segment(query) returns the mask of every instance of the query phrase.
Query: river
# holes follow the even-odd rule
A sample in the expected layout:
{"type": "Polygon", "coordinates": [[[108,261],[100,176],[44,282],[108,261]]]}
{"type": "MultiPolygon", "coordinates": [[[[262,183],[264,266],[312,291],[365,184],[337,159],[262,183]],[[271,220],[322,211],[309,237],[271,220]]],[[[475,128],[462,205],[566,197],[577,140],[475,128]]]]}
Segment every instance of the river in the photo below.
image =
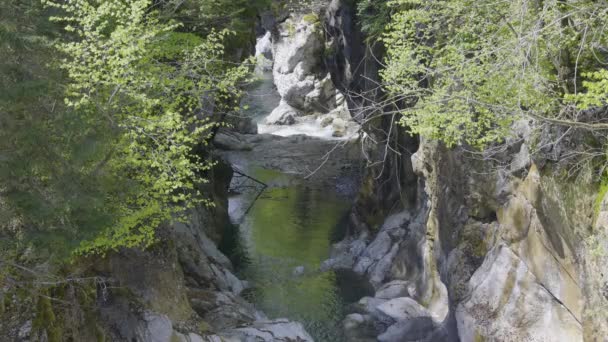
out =
{"type": "MultiPolygon", "coordinates": [[[[271,146],[286,146],[283,152],[274,148],[260,147],[251,151],[234,153],[230,157],[232,164],[245,174],[267,185],[264,187],[248,178],[236,175],[232,187],[235,192],[229,197],[229,211],[233,225],[232,232],[222,248],[233,260],[240,278],[248,281],[252,287],[242,295],[271,318],[285,318],[301,322],[316,341],[343,341],[340,324],[349,305],[373,291],[365,281],[348,272],[322,272],[318,270],[321,263],[329,257],[331,244],[341,239],[344,233],[346,218],[357,190],[343,182],[357,183],[348,170],[349,163],[339,160],[328,164],[317,178],[304,179],[304,173],[290,172],[266,165],[261,165],[260,160],[266,159],[270,165],[300,164],[315,163],[334,142],[312,138],[297,142],[298,151],[311,151],[298,157],[287,149],[296,141],[283,138],[271,146]],[[292,158],[289,163],[283,163],[281,158],[292,158]]],[[[258,122],[263,122],[264,115],[277,101],[272,95],[271,78],[264,78],[249,92],[248,103],[250,115],[258,122]]],[[[280,131],[275,127],[263,127],[268,131],[280,131]]]]}

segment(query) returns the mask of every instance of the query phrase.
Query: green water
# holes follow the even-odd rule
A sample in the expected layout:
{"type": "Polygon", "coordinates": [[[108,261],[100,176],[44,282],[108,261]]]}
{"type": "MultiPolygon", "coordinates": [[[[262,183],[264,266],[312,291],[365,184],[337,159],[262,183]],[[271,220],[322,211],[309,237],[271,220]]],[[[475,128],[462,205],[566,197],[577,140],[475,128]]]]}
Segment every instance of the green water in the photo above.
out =
{"type": "MultiPolygon", "coordinates": [[[[342,281],[342,276],[333,272],[322,273],[318,271],[319,264],[328,258],[332,235],[338,230],[351,204],[349,198],[340,197],[330,189],[310,187],[293,177],[273,171],[258,169],[253,172],[254,176],[270,185],[254,203],[246,215],[240,217],[239,234],[244,256],[248,262],[241,263],[239,272],[241,277],[251,282],[253,287],[243,295],[271,318],[284,317],[302,322],[316,341],[340,341],[340,323],[345,314],[345,308],[349,301],[357,299],[365,294],[366,289],[359,291],[360,282],[342,281]],[[303,274],[294,273],[294,269],[299,266],[305,267],[303,274]]],[[[242,207],[242,212],[250,203],[254,194],[242,195],[230,204],[242,207]]]]}

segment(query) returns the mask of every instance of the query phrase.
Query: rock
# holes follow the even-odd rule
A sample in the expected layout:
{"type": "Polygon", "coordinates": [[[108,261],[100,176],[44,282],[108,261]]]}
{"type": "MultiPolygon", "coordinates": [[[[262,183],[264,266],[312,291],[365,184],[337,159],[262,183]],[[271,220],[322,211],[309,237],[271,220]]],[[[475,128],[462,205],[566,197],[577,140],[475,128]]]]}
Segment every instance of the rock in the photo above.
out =
{"type": "Polygon", "coordinates": [[[187,335],[179,333],[175,333],[175,334],[177,341],[175,342],[223,342],[220,340],[208,339],[204,339],[199,335],[192,333],[187,334],[187,335]]]}
{"type": "Polygon", "coordinates": [[[231,124],[232,128],[237,132],[243,134],[258,134],[258,126],[256,122],[252,118],[248,117],[241,116],[237,116],[232,118],[228,120],[227,119],[227,123],[231,124]]]}
{"type": "Polygon", "coordinates": [[[278,107],[273,110],[272,112],[265,120],[267,124],[282,125],[291,125],[296,122],[295,117],[301,116],[302,113],[282,100],[278,107]]]}
{"type": "Polygon", "coordinates": [[[337,104],[336,108],[333,109],[327,114],[334,117],[335,118],[339,118],[346,121],[352,121],[351,113],[350,112],[346,103],[341,103],[343,104],[337,104]]]}
{"type": "Polygon", "coordinates": [[[335,95],[336,91],[330,77],[327,73],[319,73],[322,69],[324,40],[320,23],[305,20],[301,17],[293,17],[278,25],[278,33],[273,40],[273,54],[274,58],[273,75],[275,84],[278,92],[285,103],[296,109],[307,113],[318,112],[328,113],[335,106],[335,95]]]}
{"type": "Polygon", "coordinates": [[[371,342],[376,341],[377,331],[374,326],[372,319],[369,315],[354,314],[350,314],[343,320],[342,325],[344,335],[347,341],[351,342],[371,342]]]}
{"type": "Polygon", "coordinates": [[[321,265],[320,270],[325,271],[332,269],[336,269],[343,268],[348,269],[353,268],[356,261],[364,251],[366,247],[366,235],[363,234],[354,240],[345,240],[335,244],[332,246],[331,257],[330,259],[324,261],[321,265]]]}
{"type": "Polygon", "coordinates": [[[336,106],[335,101],[335,95],[336,91],[329,74],[327,74],[323,79],[319,81],[315,81],[313,90],[306,94],[304,101],[304,107],[309,111],[313,111],[323,113],[331,112],[329,111],[336,106]]]}
{"type": "Polygon", "coordinates": [[[289,341],[312,342],[313,340],[311,336],[306,332],[300,323],[292,322],[285,319],[278,319],[271,321],[262,321],[254,322],[251,326],[235,329],[219,334],[220,338],[235,339],[238,341],[258,341],[262,342],[289,341]]]}
{"type": "Polygon", "coordinates": [[[365,250],[362,254],[362,256],[357,262],[353,270],[359,274],[363,274],[367,272],[370,266],[385,256],[390,250],[392,245],[392,241],[389,235],[385,232],[380,232],[377,236],[372,242],[365,250]]]}
{"type": "Polygon", "coordinates": [[[305,267],[303,266],[298,266],[293,269],[292,274],[295,276],[299,276],[305,273],[305,267]]]}
{"type": "Polygon", "coordinates": [[[329,126],[333,122],[334,118],[330,116],[324,116],[320,123],[320,126],[324,128],[325,127],[329,126]]]}
{"type": "Polygon", "coordinates": [[[483,264],[474,274],[470,281],[471,296],[457,307],[456,314],[459,336],[462,341],[470,341],[481,338],[508,341],[583,341],[581,324],[546,288],[538,283],[536,278],[525,263],[507,246],[500,244],[490,251],[483,264]]]}
{"type": "Polygon", "coordinates": [[[385,315],[390,317],[396,321],[422,317],[430,317],[431,315],[429,311],[413,299],[408,297],[401,297],[389,300],[381,304],[377,308],[377,310],[385,315]]]}
{"type": "Polygon", "coordinates": [[[378,298],[370,297],[364,297],[359,300],[358,305],[363,311],[363,312],[368,314],[377,315],[379,306],[387,301],[388,300],[378,298]]]}
{"type": "Polygon", "coordinates": [[[171,342],[174,335],[172,322],[167,316],[151,312],[145,312],[144,315],[143,320],[138,328],[137,333],[137,341],[162,342],[171,342]]]}
{"type": "Polygon", "coordinates": [[[241,140],[238,136],[226,130],[220,129],[215,136],[213,140],[214,145],[219,149],[228,150],[252,150],[253,146],[245,141],[241,140]]]}
{"type": "Polygon", "coordinates": [[[401,229],[405,229],[408,225],[411,219],[411,215],[409,211],[406,210],[389,216],[385,219],[383,224],[381,228],[382,231],[386,230],[401,229]]]}
{"type": "Polygon", "coordinates": [[[511,173],[516,173],[521,172],[528,169],[532,161],[531,156],[527,144],[522,144],[518,153],[514,156],[510,166],[511,173]]]}
{"type": "Polygon", "coordinates": [[[399,280],[395,280],[385,284],[376,291],[375,297],[382,299],[391,299],[401,297],[411,297],[409,287],[412,286],[408,281],[399,280]]]}
{"type": "Polygon", "coordinates": [[[28,320],[19,328],[18,335],[17,335],[20,340],[27,340],[30,338],[32,330],[32,321],[28,320]]]}
{"type": "MultiPolygon", "coordinates": [[[[436,325],[430,317],[416,317],[397,322],[390,326],[385,332],[378,336],[378,342],[395,342],[418,341],[424,340],[426,338],[436,329],[436,325]]],[[[435,342],[440,340],[434,339],[429,341],[435,342]]]]}
{"type": "Polygon", "coordinates": [[[371,283],[374,287],[379,287],[382,283],[389,275],[391,268],[393,264],[393,260],[399,250],[399,244],[394,244],[389,252],[382,257],[379,261],[368,270],[369,275],[369,279],[371,283]]]}
{"type": "Polygon", "coordinates": [[[337,118],[333,120],[332,125],[333,132],[332,135],[334,137],[344,137],[346,134],[346,123],[343,119],[337,118]]]}

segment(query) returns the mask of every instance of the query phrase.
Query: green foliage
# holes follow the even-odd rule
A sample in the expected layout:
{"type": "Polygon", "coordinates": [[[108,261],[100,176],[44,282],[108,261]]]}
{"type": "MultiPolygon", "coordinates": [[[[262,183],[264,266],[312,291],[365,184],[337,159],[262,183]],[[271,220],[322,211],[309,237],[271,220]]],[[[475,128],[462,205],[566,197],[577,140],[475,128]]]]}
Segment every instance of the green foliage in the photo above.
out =
{"type": "Polygon", "coordinates": [[[581,109],[589,109],[595,107],[601,107],[608,104],[608,70],[604,69],[590,72],[583,73],[584,80],[582,83],[587,92],[583,92],[574,94],[567,94],[566,99],[575,103],[581,109]]]}
{"type": "Polygon", "coordinates": [[[382,74],[387,90],[395,97],[394,101],[406,104],[401,121],[414,133],[443,141],[449,145],[464,143],[480,147],[507,137],[511,122],[525,116],[552,117],[558,115],[567,104],[564,100],[575,99],[583,107],[601,105],[606,93],[605,72],[602,65],[592,61],[604,45],[603,23],[607,19],[606,6],[590,1],[545,1],[538,3],[523,1],[502,2],[462,0],[429,2],[418,0],[396,0],[389,3],[394,12],[384,38],[388,51],[387,65],[382,74]],[[584,94],[577,93],[581,73],[589,79],[584,85],[588,92],[584,94]]]}
{"type": "Polygon", "coordinates": [[[309,13],[305,15],[304,15],[302,19],[306,22],[312,24],[316,24],[320,22],[319,16],[315,13],[309,13]]]}
{"type": "Polygon", "coordinates": [[[0,232],[23,247],[32,242],[62,256],[76,248],[81,253],[100,253],[122,247],[146,247],[155,241],[155,229],[164,222],[181,218],[187,208],[208,202],[199,190],[206,181],[204,174],[214,164],[202,154],[207,139],[223,113],[234,110],[240,93],[239,85],[249,75],[246,67],[225,62],[224,41],[234,35],[227,30],[210,32],[205,36],[180,31],[183,25],[167,17],[147,0],[128,1],[114,0],[103,1],[81,0],[66,2],[46,2],[44,7],[37,1],[11,1],[0,4],[1,53],[7,57],[1,67],[0,164],[0,232]]]}
{"type": "Polygon", "coordinates": [[[381,37],[385,30],[385,27],[389,24],[391,17],[391,8],[388,4],[388,0],[361,0],[357,2],[357,16],[362,32],[365,33],[368,41],[376,41],[381,37]]]}
{"type": "Polygon", "coordinates": [[[296,33],[296,29],[295,25],[292,21],[288,19],[286,23],[286,27],[289,37],[294,37],[296,33]]]}
{"type": "Polygon", "coordinates": [[[600,181],[598,192],[595,199],[594,205],[594,209],[595,217],[597,218],[601,209],[601,205],[603,200],[605,196],[608,192],[608,178],[605,174],[600,181]]]}
{"type": "Polygon", "coordinates": [[[66,101],[67,106],[77,111],[76,115],[90,116],[91,111],[117,133],[111,156],[106,164],[108,172],[115,175],[127,175],[132,189],[119,197],[118,219],[107,233],[82,246],[80,252],[97,252],[120,247],[145,247],[154,242],[154,230],[163,222],[179,216],[186,209],[198,203],[206,202],[198,190],[206,180],[200,176],[213,165],[192,151],[210,134],[212,123],[198,114],[208,105],[203,99],[211,95],[219,101],[239,92],[234,85],[248,74],[244,67],[227,68],[222,61],[223,51],[222,40],[229,32],[213,33],[204,40],[189,34],[172,32],[180,25],[169,22],[161,22],[156,12],[149,10],[150,0],[140,0],[127,3],[120,1],[106,1],[96,6],[85,0],[65,4],[49,2],[49,5],[62,10],[66,14],[51,19],[66,23],[66,30],[74,35],[76,39],[60,43],[58,47],[67,56],[62,66],[70,78],[66,101]],[[171,63],[164,63],[158,59],[172,59],[171,63]],[[176,44],[181,44],[182,52],[178,51],[176,44]]]}
{"type": "Polygon", "coordinates": [[[253,48],[255,43],[255,35],[254,28],[258,13],[271,7],[272,0],[164,0],[164,6],[171,16],[184,24],[181,30],[196,33],[205,36],[212,32],[212,30],[219,30],[228,29],[235,33],[224,42],[225,48],[231,58],[240,57],[243,53],[253,48]]]}

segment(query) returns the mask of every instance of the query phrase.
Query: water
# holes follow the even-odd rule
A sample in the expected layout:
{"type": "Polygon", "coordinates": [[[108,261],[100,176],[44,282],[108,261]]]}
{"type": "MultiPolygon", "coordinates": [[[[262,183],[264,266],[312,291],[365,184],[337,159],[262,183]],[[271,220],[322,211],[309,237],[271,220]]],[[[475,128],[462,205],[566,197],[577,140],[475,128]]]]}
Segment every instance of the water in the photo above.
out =
{"type": "Polygon", "coordinates": [[[245,113],[254,120],[258,125],[258,132],[261,134],[271,134],[281,136],[288,136],[302,134],[329,140],[347,140],[356,138],[358,134],[358,130],[351,127],[345,136],[338,138],[332,136],[334,131],[331,126],[322,127],[321,124],[323,117],[311,115],[298,118],[296,123],[292,125],[269,125],[265,123],[265,118],[280,104],[280,97],[275,88],[271,71],[257,72],[257,80],[248,86],[246,90],[246,95],[242,101],[241,106],[248,108],[245,113]]]}
{"type": "Polygon", "coordinates": [[[344,318],[347,305],[370,293],[370,288],[361,279],[353,279],[352,274],[329,272],[322,273],[317,270],[321,262],[328,258],[331,241],[342,224],[351,204],[349,200],[330,191],[305,184],[294,177],[269,170],[257,169],[250,172],[269,186],[250,207],[251,202],[257,195],[254,190],[230,198],[231,217],[238,225],[237,233],[240,250],[237,270],[241,278],[249,280],[254,287],[243,295],[271,318],[283,317],[302,322],[316,341],[342,341],[340,322],[344,318]]]}

